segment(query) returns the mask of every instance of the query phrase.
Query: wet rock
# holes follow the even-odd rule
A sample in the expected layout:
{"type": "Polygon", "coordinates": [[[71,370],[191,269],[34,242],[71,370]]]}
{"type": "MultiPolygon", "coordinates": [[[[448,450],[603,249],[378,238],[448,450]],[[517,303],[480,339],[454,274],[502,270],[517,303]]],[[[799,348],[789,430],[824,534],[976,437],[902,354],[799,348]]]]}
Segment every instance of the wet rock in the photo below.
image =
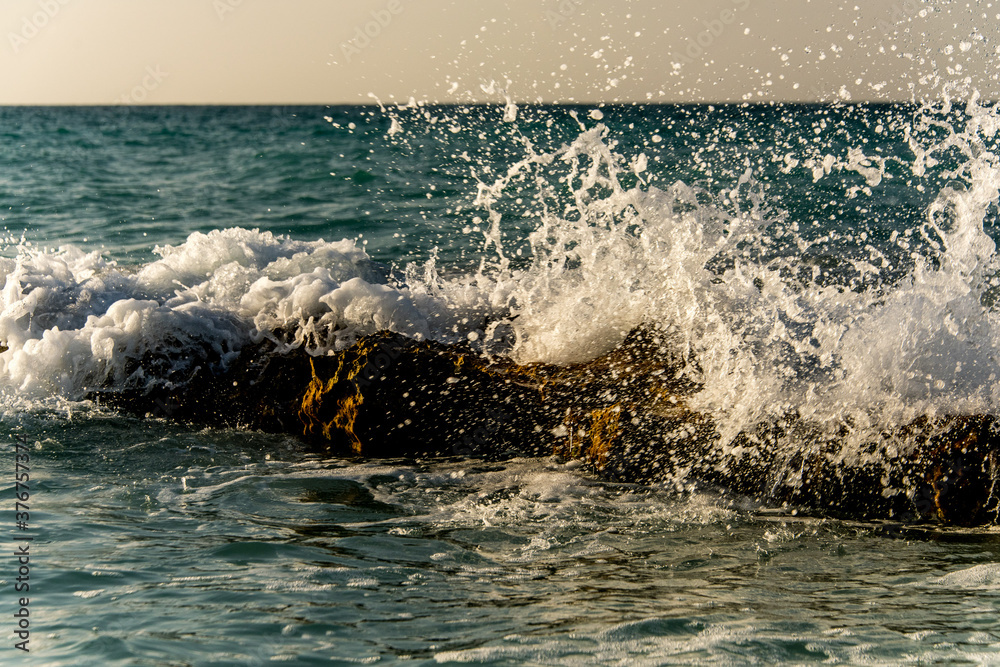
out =
{"type": "Polygon", "coordinates": [[[300,349],[279,355],[268,340],[243,350],[224,372],[211,364],[200,364],[187,382],[146,391],[96,391],[92,398],[121,410],[193,422],[295,434],[332,455],[366,457],[463,455],[489,459],[549,455],[586,461],[595,473],[609,480],[663,485],[683,491],[704,487],[774,505],[789,505],[841,517],[969,525],[997,523],[1000,464],[996,419],[989,416],[944,417],[916,421],[858,445],[848,432],[825,434],[794,415],[748,429],[729,442],[722,440],[711,417],[688,408],[686,399],[696,391],[696,361],[679,352],[666,333],[639,328],[610,354],[578,366],[518,365],[506,360],[490,360],[468,348],[415,340],[387,332],[364,337],[347,350],[315,357],[300,349]]]}
{"type": "Polygon", "coordinates": [[[158,387],[141,391],[102,391],[91,394],[93,401],[134,414],[231,427],[295,434],[335,455],[375,457],[461,455],[491,458],[550,453],[547,438],[559,419],[541,399],[541,387],[530,371],[507,364],[490,364],[467,348],[422,342],[387,332],[365,337],[348,349],[329,355],[313,356],[301,349],[278,355],[269,341],[243,351],[224,373],[213,374],[200,368],[183,387],[158,387]]]}
{"type": "Polygon", "coordinates": [[[720,440],[711,419],[678,406],[673,414],[642,413],[635,408],[618,407],[612,413],[597,411],[591,414],[586,447],[575,453],[589,461],[601,475],[617,480],[671,485],[680,490],[700,487],[751,498],[764,504],[813,510],[823,515],[855,519],[890,519],[903,522],[930,522],[967,526],[997,524],[1000,513],[1000,427],[993,416],[961,416],[921,419],[859,446],[844,444],[848,440],[824,435],[792,416],[778,424],[762,424],[727,443],[720,440]]]}
{"type": "Polygon", "coordinates": [[[310,359],[311,376],[302,396],[297,415],[305,438],[331,447],[331,451],[346,451],[362,456],[465,455],[489,458],[547,454],[546,441],[555,416],[541,398],[540,386],[529,375],[510,365],[491,365],[471,350],[429,342],[418,342],[393,334],[380,334],[363,339],[338,355],[310,359]]]}
{"type": "Polygon", "coordinates": [[[918,446],[908,461],[916,485],[911,496],[917,516],[924,518],[935,518],[944,523],[970,526],[988,523],[997,524],[1000,507],[1000,426],[995,417],[979,415],[947,418],[933,420],[921,419],[906,427],[918,440],[918,446]]]}

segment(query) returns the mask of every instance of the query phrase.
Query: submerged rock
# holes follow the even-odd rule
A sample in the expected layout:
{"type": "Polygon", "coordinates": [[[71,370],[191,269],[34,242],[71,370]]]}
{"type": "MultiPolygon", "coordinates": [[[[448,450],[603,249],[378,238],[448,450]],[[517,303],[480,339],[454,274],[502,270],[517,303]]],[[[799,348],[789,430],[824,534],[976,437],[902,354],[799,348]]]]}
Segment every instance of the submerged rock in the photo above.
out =
{"type": "Polygon", "coordinates": [[[268,340],[244,350],[224,373],[198,369],[184,385],[142,392],[98,391],[92,398],[121,410],[200,423],[289,433],[303,438],[333,455],[364,457],[464,455],[490,459],[546,455],[585,460],[597,474],[609,480],[673,486],[682,491],[705,486],[765,503],[794,506],[845,517],[969,525],[997,523],[1000,468],[996,419],[989,415],[923,419],[879,435],[860,446],[848,444],[847,434],[825,435],[795,416],[746,430],[728,443],[721,438],[711,417],[688,408],[686,399],[699,389],[689,378],[696,361],[679,354],[662,332],[637,328],[610,354],[577,366],[522,365],[485,358],[468,347],[416,340],[386,332],[367,336],[343,351],[315,357],[300,349],[280,355],[268,340]]]}

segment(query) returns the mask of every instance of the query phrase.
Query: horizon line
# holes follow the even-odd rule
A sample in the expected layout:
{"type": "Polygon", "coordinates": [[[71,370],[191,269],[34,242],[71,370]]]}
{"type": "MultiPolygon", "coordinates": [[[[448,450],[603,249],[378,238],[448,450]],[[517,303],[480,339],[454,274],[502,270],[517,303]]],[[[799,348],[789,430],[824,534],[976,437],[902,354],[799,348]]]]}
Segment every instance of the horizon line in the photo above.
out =
{"type": "MultiPolygon", "coordinates": [[[[423,100],[414,104],[393,102],[177,102],[125,104],[121,103],[24,102],[20,103],[0,101],[0,108],[116,108],[219,107],[349,107],[395,108],[399,110],[426,107],[477,107],[504,107],[508,102],[478,101],[448,101],[444,102],[423,100]]],[[[665,101],[587,101],[564,100],[560,101],[534,101],[512,102],[519,107],[571,106],[621,107],[628,106],[752,106],[815,105],[847,106],[858,105],[917,105],[940,99],[938,96],[929,98],[888,100],[880,99],[833,99],[829,100],[803,99],[763,100],[665,101]]],[[[977,103],[984,105],[1000,104],[1000,99],[982,98],[977,103]]]]}

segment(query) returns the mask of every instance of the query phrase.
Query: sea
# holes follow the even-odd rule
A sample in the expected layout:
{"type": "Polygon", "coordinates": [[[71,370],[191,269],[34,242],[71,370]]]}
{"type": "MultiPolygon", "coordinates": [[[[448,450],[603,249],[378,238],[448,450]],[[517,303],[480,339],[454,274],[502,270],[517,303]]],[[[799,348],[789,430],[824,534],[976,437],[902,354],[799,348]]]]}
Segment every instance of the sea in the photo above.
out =
{"type": "Polygon", "coordinates": [[[850,444],[925,416],[1000,414],[1000,270],[995,243],[1000,227],[1000,107],[973,92],[943,88],[937,98],[908,104],[522,105],[515,104],[232,107],[0,107],[0,486],[0,663],[50,666],[458,664],[509,665],[1000,664],[1000,529],[866,521],[724,495],[681,477],[646,485],[607,481],[582,462],[560,458],[362,460],[319,450],[294,436],[123,414],[90,401],[93,392],[182,386],[195,369],[197,347],[214,346],[223,365],[243,348],[285,331],[284,345],[324,356],[379,330],[469,347],[488,358],[569,366],[611,352],[636,326],[658,327],[695,359],[691,408],[713,416],[723,438],[791,412],[850,444]],[[142,366],[151,350],[174,350],[171,368],[142,366]]]}

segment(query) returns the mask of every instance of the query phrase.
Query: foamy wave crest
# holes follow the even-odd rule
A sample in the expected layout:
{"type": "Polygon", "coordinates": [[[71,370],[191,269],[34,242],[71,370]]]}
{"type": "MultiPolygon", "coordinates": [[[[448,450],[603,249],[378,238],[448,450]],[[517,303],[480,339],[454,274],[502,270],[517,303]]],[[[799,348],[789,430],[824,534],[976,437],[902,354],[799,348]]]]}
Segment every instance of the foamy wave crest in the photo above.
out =
{"type": "Polygon", "coordinates": [[[181,385],[198,372],[213,372],[229,363],[248,342],[271,338],[281,351],[303,346],[316,354],[348,346],[363,335],[387,329],[418,338],[449,333],[440,327],[455,326],[448,312],[438,312],[442,301],[424,292],[415,295],[387,284],[386,271],[353,242],[297,241],[258,231],[237,228],[192,234],[182,245],[155,249],[162,258],[136,270],[120,267],[95,252],[86,253],[72,246],[49,251],[20,247],[18,257],[0,260],[0,338],[8,349],[0,355],[0,370],[6,392],[30,399],[55,395],[77,400],[94,388],[147,389],[156,384],[181,385]]]}

